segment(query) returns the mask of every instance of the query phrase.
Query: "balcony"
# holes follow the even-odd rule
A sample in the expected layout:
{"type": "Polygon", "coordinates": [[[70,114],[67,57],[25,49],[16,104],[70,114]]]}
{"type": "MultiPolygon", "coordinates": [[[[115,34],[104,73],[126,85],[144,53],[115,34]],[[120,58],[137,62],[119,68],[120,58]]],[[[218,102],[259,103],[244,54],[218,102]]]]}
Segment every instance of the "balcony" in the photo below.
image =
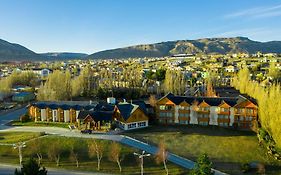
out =
{"type": "Polygon", "coordinates": [[[216,113],[219,115],[229,115],[230,113],[229,109],[228,111],[221,110],[216,113]]]}
{"type": "Polygon", "coordinates": [[[181,121],[190,121],[190,117],[179,117],[177,118],[181,121]]]}
{"type": "Polygon", "coordinates": [[[197,113],[204,114],[209,114],[210,112],[210,110],[196,110],[197,113]]]}
{"type": "Polygon", "coordinates": [[[244,111],[246,110],[241,111],[235,110],[235,115],[246,116],[257,116],[258,112],[256,110],[250,111],[244,111]]]}
{"type": "Polygon", "coordinates": [[[190,113],[190,109],[179,109],[178,112],[181,113],[190,113]]]}
{"type": "Polygon", "coordinates": [[[225,119],[227,118],[218,118],[217,121],[219,123],[230,123],[230,119],[229,118],[225,119]]]}
{"type": "Polygon", "coordinates": [[[198,122],[209,122],[209,117],[198,117],[198,122]]]}
{"type": "Polygon", "coordinates": [[[251,111],[246,111],[245,114],[247,116],[257,116],[257,111],[255,110],[251,111]]]}

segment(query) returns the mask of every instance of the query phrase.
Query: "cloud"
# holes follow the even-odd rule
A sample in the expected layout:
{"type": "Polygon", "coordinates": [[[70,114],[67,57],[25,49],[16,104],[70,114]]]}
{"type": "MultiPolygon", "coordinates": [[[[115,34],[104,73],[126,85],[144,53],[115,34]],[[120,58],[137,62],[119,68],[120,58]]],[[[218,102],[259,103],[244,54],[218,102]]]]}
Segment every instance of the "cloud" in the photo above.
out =
{"type": "Polygon", "coordinates": [[[259,7],[253,8],[240,11],[234,13],[228,14],[224,16],[225,19],[236,18],[244,17],[249,18],[265,18],[270,17],[281,16],[281,4],[273,6],[259,7]]]}

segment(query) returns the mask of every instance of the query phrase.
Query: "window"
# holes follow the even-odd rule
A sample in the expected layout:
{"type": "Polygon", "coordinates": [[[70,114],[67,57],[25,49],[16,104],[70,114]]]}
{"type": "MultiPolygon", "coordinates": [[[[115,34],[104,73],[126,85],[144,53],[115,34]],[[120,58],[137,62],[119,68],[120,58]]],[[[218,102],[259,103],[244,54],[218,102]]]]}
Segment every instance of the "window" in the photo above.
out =
{"type": "Polygon", "coordinates": [[[198,115],[198,118],[209,118],[209,115],[207,114],[202,114],[198,115]]]}
{"type": "Polygon", "coordinates": [[[188,124],[188,121],[182,120],[180,120],[179,123],[182,124],[188,124]]]}
{"type": "Polygon", "coordinates": [[[172,122],[173,124],[173,120],[169,119],[167,122],[171,124],[172,122]]]}
{"type": "Polygon", "coordinates": [[[229,108],[220,108],[220,111],[223,112],[229,112],[229,108]]]}
{"type": "Polygon", "coordinates": [[[173,117],[173,114],[169,112],[170,113],[166,113],[167,117],[173,117]]]}
{"type": "Polygon", "coordinates": [[[139,122],[138,125],[138,127],[145,127],[146,126],[146,122],[139,122]]]}
{"type": "Polygon", "coordinates": [[[189,110],[189,107],[185,106],[179,106],[179,110],[189,110]]]}
{"type": "Polygon", "coordinates": [[[228,119],[230,117],[227,115],[218,115],[218,119],[228,119]]]}
{"type": "Polygon", "coordinates": [[[200,122],[199,125],[206,126],[208,125],[208,122],[200,122]]]}
{"type": "Polygon", "coordinates": [[[172,110],[173,106],[167,105],[160,105],[159,108],[161,110],[172,110]]]}
{"type": "Polygon", "coordinates": [[[191,115],[188,113],[179,113],[179,117],[189,117],[191,115]]]}
{"type": "Polygon", "coordinates": [[[136,128],[136,123],[131,123],[133,124],[128,124],[128,129],[136,128]]]}
{"type": "Polygon", "coordinates": [[[239,113],[243,113],[244,111],[244,109],[242,108],[238,108],[237,111],[239,113]]]}
{"type": "Polygon", "coordinates": [[[246,112],[249,114],[252,114],[253,113],[253,109],[246,108],[246,112]]]}
{"type": "Polygon", "coordinates": [[[228,127],[228,123],[224,122],[223,123],[219,123],[219,126],[226,127],[228,127]]]}
{"type": "Polygon", "coordinates": [[[246,121],[253,121],[253,117],[249,116],[247,116],[245,117],[246,121]]]}
{"type": "Polygon", "coordinates": [[[159,107],[160,110],[165,110],[166,108],[166,106],[164,105],[162,105],[160,106],[159,107]]]}

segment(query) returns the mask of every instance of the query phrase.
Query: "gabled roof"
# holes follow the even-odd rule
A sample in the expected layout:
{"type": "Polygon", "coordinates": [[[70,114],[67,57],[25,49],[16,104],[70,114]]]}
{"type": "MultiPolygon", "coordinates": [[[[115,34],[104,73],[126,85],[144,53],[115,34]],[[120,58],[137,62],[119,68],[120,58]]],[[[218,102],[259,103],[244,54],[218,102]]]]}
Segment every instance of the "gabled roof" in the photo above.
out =
{"type": "Polygon", "coordinates": [[[54,104],[50,104],[52,105],[48,105],[48,108],[53,109],[57,109],[58,107],[58,105],[54,104]]]}
{"type": "Polygon", "coordinates": [[[234,107],[239,108],[249,107],[250,108],[257,108],[257,105],[253,103],[253,102],[249,100],[244,100],[246,101],[243,101],[235,105],[234,107]]]}
{"type": "Polygon", "coordinates": [[[112,119],[113,111],[80,111],[78,116],[77,119],[85,120],[86,118],[90,116],[95,122],[102,121],[111,121],[112,119]]]}
{"type": "Polygon", "coordinates": [[[134,111],[139,108],[139,106],[134,104],[128,103],[118,103],[120,104],[116,105],[117,108],[120,112],[122,116],[125,121],[128,119],[129,119],[129,118],[134,111]]]}
{"type": "Polygon", "coordinates": [[[65,102],[41,102],[33,103],[32,106],[35,106],[41,109],[49,108],[52,109],[56,109],[60,108],[64,110],[74,109],[77,110],[83,110],[81,109],[87,110],[94,109],[97,104],[92,104],[81,102],[82,103],[72,101],[69,101],[65,102]]]}
{"type": "Polygon", "coordinates": [[[147,104],[143,101],[139,100],[136,100],[132,101],[133,104],[138,105],[143,112],[146,113],[147,109],[147,104]]]}
{"type": "Polygon", "coordinates": [[[193,102],[198,102],[198,104],[202,103],[204,101],[211,106],[218,106],[224,101],[231,106],[233,106],[238,103],[237,102],[238,98],[236,97],[206,97],[182,96],[176,96],[170,93],[160,99],[159,101],[165,98],[167,98],[172,102],[177,105],[178,105],[184,101],[185,101],[190,104],[195,103],[193,102]]]}

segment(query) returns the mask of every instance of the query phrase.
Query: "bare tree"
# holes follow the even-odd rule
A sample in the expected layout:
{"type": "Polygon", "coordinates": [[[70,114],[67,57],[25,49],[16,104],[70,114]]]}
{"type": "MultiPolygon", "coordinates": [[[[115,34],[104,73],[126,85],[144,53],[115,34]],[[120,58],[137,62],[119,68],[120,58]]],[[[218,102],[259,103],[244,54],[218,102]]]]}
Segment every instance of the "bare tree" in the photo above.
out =
{"type": "Polygon", "coordinates": [[[101,160],[103,156],[104,147],[102,143],[98,142],[95,140],[94,140],[90,142],[89,141],[88,146],[89,156],[92,157],[96,156],[97,160],[97,170],[100,170],[100,166],[101,160]]]}
{"type": "Polygon", "coordinates": [[[163,140],[161,140],[158,146],[158,151],[156,155],[156,163],[158,163],[158,164],[162,162],[163,164],[167,175],[169,174],[168,169],[166,164],[167,162],[167,156],[168,156],[165,144],[163,140]]]}
{"type": "Polygon", "coordinates": [[[56,141],[50,145],[48,149],[48,156],[50,160],[54,160],[55,161],[57,166],[59,166],[60,158],[60,154],[62,153],[62,149],[60,143],[59,145],[58,141],[56,141]]]}
{"type": "Polygon", "coordinates": [[[121,148],[119,144],[115,142],[113,142],[110,149],[109,153],[109,157],[108,155],[110,161],[114,162],[118,162],[117,163],[121,174],[122,171],[121,162],[120,154],[121,152],[121,148]]]}
{"type": "Polygon", "coordinates": [[[150,105],[154,108],[156,107],[157,100],[155,96],[156,95],[150,95],[149,100],[150,105]]]}
{"type": "Polygon", "coordinates": [[[35,153],[38,159],[38,163],[40,166],[43,158],[42,152],[42,148],[41,150],[42,145],[40,141],[41,140],[37,140],[32,142],[30,142],[32,143],[28,145],[33,152],[34,153],[35,153]]]}
{"type": "Polygon", "coordinates": [[[76,163],[76,166],[78,169],[79,165],[79,153],[80,155],[79,150],[81,149],[76,141],[72,142],[74,143],[71,143],[70,153],[69,157],[70,161],[72,161],[76,163]]]}

